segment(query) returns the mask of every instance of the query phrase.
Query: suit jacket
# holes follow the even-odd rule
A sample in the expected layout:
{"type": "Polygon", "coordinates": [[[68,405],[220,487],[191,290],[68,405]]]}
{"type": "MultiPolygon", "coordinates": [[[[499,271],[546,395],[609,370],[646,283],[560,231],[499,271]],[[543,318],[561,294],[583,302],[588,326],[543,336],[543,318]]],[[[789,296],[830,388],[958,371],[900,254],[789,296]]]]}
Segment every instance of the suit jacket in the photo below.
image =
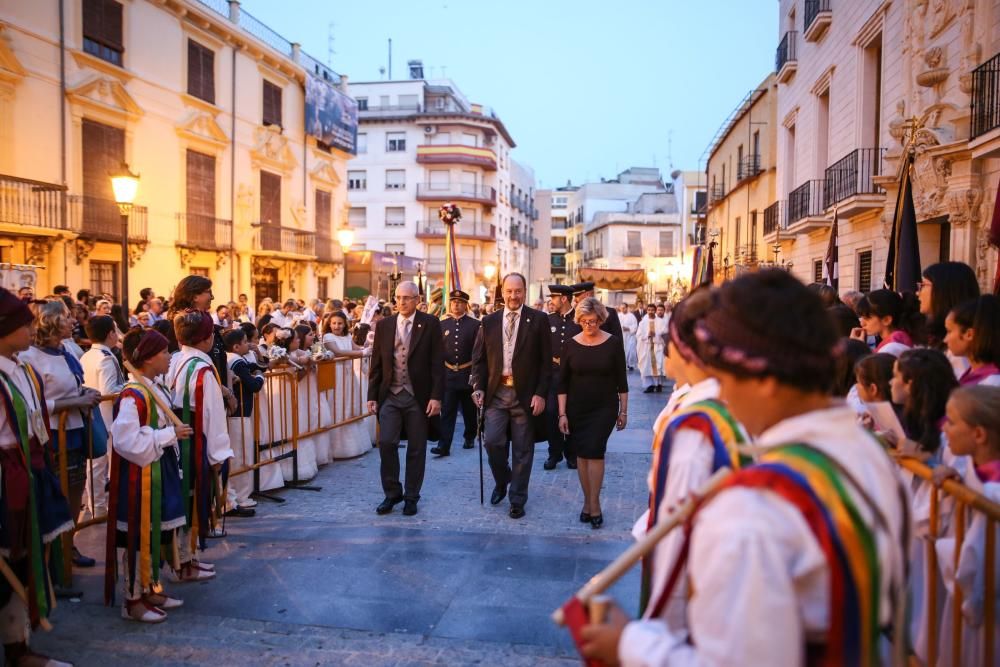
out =
{"type": "MultiPolygon", "coordinates": [[[[415,311],[407,358],[407,364],[415,399],[422,408],[431,400],[441,400],[443,395],[444,369],[442,336],[438,319],[426,313],[415,311]]],[[[396,315],[379,321],[376,326],[369,374],[368,399],[382,404],[388,396],[392,382],[397,319],[396,315]]]]}
{"type": "MultiPolygon", "coordinates": [[[[513,352],[512,367],[515,391],[519,404],[530,414],[531,398],[536,395],[546,398],[550,381],[552,356],[548,315],[542,312],[523,305],[513,352]]],[[[503,327],[504,310],[501,309],[484,317],[474,346],[472,381],[473,389],[484,391],[484,405],[488,406],[502,381],[503,365],[503,327]]],[[[540,416],[542,425],[539,429],[539,417],[535,421],[535,440],[544,439],[544,412],[540,416]]]]}

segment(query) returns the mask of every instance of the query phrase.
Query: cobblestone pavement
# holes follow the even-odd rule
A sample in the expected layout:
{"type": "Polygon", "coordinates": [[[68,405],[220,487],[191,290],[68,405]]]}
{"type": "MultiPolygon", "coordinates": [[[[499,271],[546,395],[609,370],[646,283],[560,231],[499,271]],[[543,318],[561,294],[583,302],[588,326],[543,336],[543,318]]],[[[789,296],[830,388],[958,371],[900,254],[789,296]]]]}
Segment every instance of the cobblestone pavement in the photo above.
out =
{"type": "MultiPolygon", "coordinates": [[[[286,490],[282,505],[261,500],[255,519],[228,519],[229,538],[212,541],[203,559],[214,562],[220,576],[213,582],[169,588],[187,602],[162,625],[147,626],[121,621],[117,609],[102,606],[103,557],[93,571],[77,570],[74,582],[86,592],[82,601],[61,601],[53,619],[56,630],[34,636],[35,649],[85,665],[366,665],[579,665],[569,634],[550,623],[549,613],[630,543],[629,529],[646,504],[646,479],[651,424],[669,394],[643,394],[633,372],[629,427],[611,437],[602,502],[606,523],[598,532],[576,521],[583,499],[575,473],[562,464],[554,471],[543,471],[546,445],[537,446],[525,518],[517,521],[507,517],[507,500],[495,507],[479,504],[478,451],[453,448],[451,457],[439,459],[429,456],[418,516],[404,518],[399,509],[381,518],[373,512],[380,499],[377,452],[326,466],[312,483],[322,491],[286,490]]],[[[627,609],[636,608],[639,573],[633,572],[611,590],[627,609]]],[[[77,539],[82,551],[95,557],[103,556],[102,527],[89,529],[77,539]]],[[[493,487],[489,469],[485,466],[487,500],[493,487]]]]}

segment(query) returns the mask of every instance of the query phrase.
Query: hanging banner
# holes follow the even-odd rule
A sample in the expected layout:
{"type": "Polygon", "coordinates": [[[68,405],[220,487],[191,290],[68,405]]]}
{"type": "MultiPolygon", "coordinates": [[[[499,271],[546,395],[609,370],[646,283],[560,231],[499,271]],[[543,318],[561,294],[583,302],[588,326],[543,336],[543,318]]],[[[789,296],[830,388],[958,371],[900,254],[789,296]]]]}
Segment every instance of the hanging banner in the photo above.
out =
{"type": "Polygon", "coordinates": [[[624,270],[589,268],[580,268],[577,275],[581,281],[594,282],[596,287],[613,291],[636,289],[640,288],[647,284],[646,269],[634,269],[624,270]]]}
{"type": "Polygon", "coordinates": [[[320,78],[307,73],[305,103],[305,121],[307,133],[327,145],[351,154],[356,154],[358,119],[358,104],[355,100],[320,78]]]}

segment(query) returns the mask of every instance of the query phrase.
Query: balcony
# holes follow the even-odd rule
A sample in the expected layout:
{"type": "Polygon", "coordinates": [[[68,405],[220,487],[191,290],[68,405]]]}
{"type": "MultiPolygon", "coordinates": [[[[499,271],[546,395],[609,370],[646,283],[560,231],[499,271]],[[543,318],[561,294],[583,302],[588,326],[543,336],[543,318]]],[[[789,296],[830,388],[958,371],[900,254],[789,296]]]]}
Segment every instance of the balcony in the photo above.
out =
{"type": "Polygon", "coordinates": [[[824,208],[828,209],[836,205],[839,215],[850,217],[866,210],[880,208],[884,205],[885,193],[879,186],[874,183],[874,177],[882,175],[882,162],[885,149],[877,148],[855,150],[826,169],[825,174],[824,208]]]}
{"type": "Polygon", "coordinates": [[[970,146],[973,151],[973,157],[995,157],[1000,151],[998,140],[1000,133],[993,133],[1000,125],[1000,55],[999,53],[972,71],[970,146]],[[981,150],[986,143],[987,150],[981,150]],[[988,134],[992,136],[983,137],[988,134]]]}
{"type": "Polygon", "coordinates": [[[343,253],[338,241],[331,237],[318,233],[315,237],[315,252],[317,261],[327,263],[342,263],[344,258],[343,253]]]}
{"type": "Polygon", "coordinates": [[[815,42],[821,39],[829,27],[832,21],[832,12],[830,6],[830,0],[804,0],[804,37],[807,42],[815,42]]]}
{"type": "Polygon", "coordinates": [[[418,163],[427,164],[457,164],[477,166],[489,171],[497,171],[497,159],[494,151],[487,148],[480,148],[463,145],[419,145],[417,149],[416,159],[418,163]]]}
{"type": "Polygon", "coordinates": [[[763,233],[765,242],[772,242],[777,240],[780,232],[786,230],[788,225],[787,210],[787,205],[785,201],[778,201],[765,208],[763,215],[763,233]]]}
{"type": "Polygon", "coordinates": [[[417,104],[397,105],[369,106],[358,111],[359,119],[393,118],[398,117],[403,118],[417,114],[423,110],[419,103],[417,104]]]}
{"type": "Polygon", "coordinates": [[[831,221],[826,217],[824,202],[825,180],[809,180],[788,194],[788,232],[795,234],[803,234],[830,226],[831,221]]]}
{"type": "Polygon", "coordinates": [[[312,258],[316,258],[315,245],[315,234],[310,231],[284,227],[270,223],[255,222],[251,224],[255,229],[255,247],[259,250],[312,258]]]}
{"type": "Polygon", "coordinates": [[[711,186],[709,190],[709,209],[726,197],[726,191],[725,184],[722,183],[711,186]]]}
{"type": "Polygon", "coordinates": [[[4,175],[0,175],[0,225],[12,225],[28,234],[53,235],[56,231],[69,231],[69,221],[66,212],[66,203],[65,186],[4,175]]]}
{"type": "Polygon", "coordinates": [[[790,80],[797,70],[796,47],[797,31],[789,31],[784,36],[779,44],[776,53],[776,60],[775,69],[779,83],[785,83],[790,80]]]}
{"type": "Polygon", "coordinates": [[[193,214],[177,213],[178,229],[177,246],[199,250],[214,251],[230,251],[233,247],[232,221],[199,214],[193,214]]]}
{"type": "Polygon", "coordinates": [[[757,176],[762,170],[760,167],[760,155],[752,155],[741,159],[737,167],[737,180],[742,181],[757,176]]]}
{"type": "MultiPolygon", "coordinates": [[[[122,227],[121,216],[118,205],[112,200],[86,195],[69,195],[67,199],[68,209],[69,229],[78,232],[80,236],[98,241],[120,242],[122,238],[122,227]]],[[[133,206],[128,218],[128,239],[132,242],[142,243],[148,241],[147,223],[148,211],[146,206],[133,206]]]]}
{"type": "MultiPolygon", "coordinates": [[[[455,225],[454,232],[456,238],[461,239],[477,240],[490,242],[496,240],[496,229],[495,225],[482,221],[463,220],[455,225]]],[[[445,239],[445,226],[440,220],[417,222],[416,238],[420,239],[441,240],[445,239]]]]}
{"type": "Polygon", "coordinates": [[[438,201],[442,202],[453,201],[479,203],[489,206],[496,206],[497,194],[495,188],[484,186],[467,185],[463,184],[438,186],[427,184],[417,184],[417,201],[438,201]]]}

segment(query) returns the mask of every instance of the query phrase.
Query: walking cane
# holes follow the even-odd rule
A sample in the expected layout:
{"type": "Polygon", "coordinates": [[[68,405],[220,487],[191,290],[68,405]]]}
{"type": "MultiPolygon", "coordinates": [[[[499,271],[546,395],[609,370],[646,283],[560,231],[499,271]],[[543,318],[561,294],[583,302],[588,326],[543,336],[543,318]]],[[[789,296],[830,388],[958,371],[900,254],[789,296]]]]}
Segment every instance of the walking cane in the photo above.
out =
{"type": "Polygon", "coordinates": [[[483,441],[484,419],[484,410],[479,406],[477,420],[477,431],[479,455],[479,465],[480,493],[481,505],[484,505],[484,480],[483,457],[483,441]]]}

